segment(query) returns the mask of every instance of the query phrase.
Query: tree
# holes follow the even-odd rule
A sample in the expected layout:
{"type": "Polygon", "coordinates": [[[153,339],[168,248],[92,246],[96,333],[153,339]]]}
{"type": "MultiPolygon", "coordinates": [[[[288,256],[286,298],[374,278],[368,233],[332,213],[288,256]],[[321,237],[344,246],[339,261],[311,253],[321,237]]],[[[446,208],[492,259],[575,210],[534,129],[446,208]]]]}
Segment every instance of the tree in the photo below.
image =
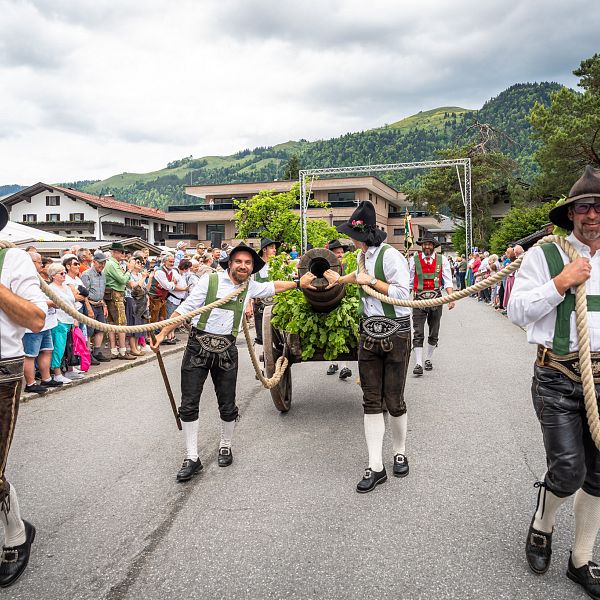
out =
{"type": "Polygon", "coordinates": [[[297,154],[292,154],[287,163],[284,173],[284,179],[289,180],[298,180],[299,176],[300,164],[299,158],[297,154]]]}
{"type": "MultiPolygon", "coordinates": [[[[251,232],[259,231],[262,235],[282,242],[289,248],[300,243],[300,217],[296,210],[299,200],[299,185],[295,184],[289,192],[277,193],[265,190],[249,199],[236,201],[237,209],[234,219],[239,238],[247,238],[251,232]]],[[[315,247],[322,247],[330,240],[337,237],[337,230],[322,219],[308,219],[307,226],[307,232],[308,242],[315,247]]],[[[327,203],[310,200],[309,206],[321,208],[330,208],[327,203]]]]}
{"type": "Polygon", "coordinates": [[[555,203],[546,203],[539,206],[531,207],[513,207],[505,216],[498,227],[491,236],[490,241],[490,248],[492,252],[499,254],[505,251],[509,243],[514,242],[522,238],[543,228],[549,221],[549,212],[555,203]]]}
{"type": "MultiPolygon", "coordinates": [[[[516,173],[516,163],[501,152],[474,152],[475,145],[451,148],[440,152],[441,157],[445,159],[462,158],[470,156],[472,161],[472,202],[473,246],[487,247],[489,236],[494,226],[491,216],[491,206],[498,191],[506,188],[514,180],[516,173]]],[[[416,187],[408,193],[409,199],[419,206],[426,206],[429,213],[437,213],[445,207],[449,208],[453,216],[464,218],[465,211],[456,170],[452,168],[435,168],[418,177],[416,187]]]]}
{"type": "Polygon", "coordinates": [[[540,166],[540,175],[535,185],[538,194],[557,197],[568,192],[572,184],[581,174],[587,164],[600,169],[600,55],[596,54],[592,58],[582,61],[579,69],[573,73],[581,77],[579,86],[584,89],[583,93],[566,88],[554,93],[549,107],[536,103],[530,114],[530,119],[533,130],[533,137],[543,143],[536,154],[536,159],[540,166]]]}

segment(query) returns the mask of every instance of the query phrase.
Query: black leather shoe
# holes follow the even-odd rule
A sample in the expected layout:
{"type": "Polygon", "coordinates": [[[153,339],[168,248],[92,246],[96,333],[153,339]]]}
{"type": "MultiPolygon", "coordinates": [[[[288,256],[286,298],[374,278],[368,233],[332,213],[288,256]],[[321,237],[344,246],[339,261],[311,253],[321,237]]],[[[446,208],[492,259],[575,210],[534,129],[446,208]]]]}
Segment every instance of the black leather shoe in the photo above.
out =
{"type": "Polygon", "coordinates": [[[93,354],[93,356],[99,363],[106,362],[110,362],[111,359],[100,352],[96,352],[98,353],[93,354]]]}
{"type": "Polygon", "coordinates": [[[416,364],[413,370],[413,374],[418,375],[423,375],[423,368],[421,365],[417,364],[416,364]]]}
{"type": "Polygon", "coordinates": [[[361,481],[357,485],[355,490],[359,493],[366,493],[371,491],[378,485],[384,483],[387,479],[387,474],[385,468],[379,472],[374,471],[369,468],[367,468],[363,477],[361,481]]]}
{"type": "Polygon", "coordinates": [[[424,361],[424,369],[428,371],[431,371],[433,368],[431,360],[428,359],[424,361]]]}
{"type": "Polygon", "coordinates": [[[339,379],[344,380],[352,376],[352,372],[349,368],[345,367],[340,371],[339,375],[339,379]]]}
{"type": "Polygon", "coordinates": [[[525,547],[527,561],[530,568],[535,574],[544,574],[549,569],[552,551],[551,547],[552,541],[552,533],[546,533],[533,528],[533,518],[529,529],[526,542],[526,549],[525,547]]]}
{"type": "Polygon", "coordinates": [[[25,543],[14,547],[4,547],[0,564],[0,587],[7,587],[15,583],[25,570],[28,564],[32,544],[35,538],[36,531],[34,526],[29,522],[24,520],[26,539],[25,543]]]}
{"type": "Polygon", "coordinates": [[[569,579],[582,586],[588,596],[596,600],[600,599],[600,567],[595,563],[591,561],[579,568],[575,568],[572,562],[572,556],[570,555],[567,572],[567,576],[569,579]]]}
{"type": "Polygon", "coordinates": [[[60,387],[64,386],[62,382],[55,381],[54,379],[49,379],[51,380],[45,381],[41,380],[40,385],[46,388],[51,388],[60,387]]]}
{"type": "Polygon", "coordinates": [[[336,374],[334,373],[338,371],[338,365],[336,364],[330,364],[327,370],[327,375],[331,375],[336,374]]]}
{"type": "Polygon", "coordinates": [[[92,366],[96,366],[100,364],[100,361],[92,354],[90,354],[90,363],[92,366]]]}
{"type": "Polygon", "coordinates": [[[184,460],[181,468],[177,474],[177,480],[181,482],[190,480],[194,475],[198,471],[200,471],[204,468],[199,458],[196,461],[189,459],[184,460]]]}
{"type": "Polygon", "coordinates": [[[220,447],[218,454],[218,466],[222,467],[226,467],[231,465],[233,461],[233,457],[231,449],[227,447],[220,447]]]}
{"type": "Polygon", "coordinates": [[[408,461],[405,455],[401,454],[396,454],[394,457],[393,473],[395,477],[406,477],[409,473],[409,466],[408,461]]]}
{"type": "Polygon", "coordinates": [[[35,384],[26,385],[24,389],[25,392],[30,393],[36,393],[40,395],[44,395],[48,392],[48,388],[44,386],[33,383],[35,384]]]}

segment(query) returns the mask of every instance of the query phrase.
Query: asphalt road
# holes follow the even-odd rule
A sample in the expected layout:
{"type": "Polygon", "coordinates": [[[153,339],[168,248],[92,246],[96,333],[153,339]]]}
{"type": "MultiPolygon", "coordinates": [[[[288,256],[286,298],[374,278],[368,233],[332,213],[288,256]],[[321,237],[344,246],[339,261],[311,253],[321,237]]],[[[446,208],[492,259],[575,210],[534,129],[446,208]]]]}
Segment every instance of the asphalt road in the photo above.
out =
{"type": "MultiPolygon", "coordinates": [[[[534,353],[523,332],[489,308],[468,298],[443,315],[440,347],[434,357],[434,371],[418,379],[410,375],[406,394],[409,413],[408,455],[411,469],[408,479],[390,479],[371,493],[359,496],[354,490],[368,459],[362,429],[361,393],[355,377],[345,382],[325,374],[326,363],[311,363],[293,366],[294,401],[289,414],[278,414],[265,390],[256,382],[244,349],[237,390],[242,417],[234,438],[234,464],[226,469],[217,467],[218,415],[212,386],[207,383],[201,406],[200,445],[205,471],[187,484],[178,484],[174,479],[183,457],[183,440],[175,425],[155,362],[22,405],[7,474],[18,490],[23,513],[38,529],[29,570],[15,586],[0,593],[1,597],[20,599],[76,599],[252,598],[537,599],[545,600],[586,597],[564,576],[573,532],[572,503],[566,503],[558,517],[551,570],[542,578],[529,573],[524,558],[524,540],[535,503],[534,481],[543,476],[545,463],[540,432],[531,404],[529,389],[534,353]]],[[[180,354],[166,359],[174,388],[178,388],[180,354]]],[[[386,436],[386,465],[391,471],[392,453],[386,436]]]]}

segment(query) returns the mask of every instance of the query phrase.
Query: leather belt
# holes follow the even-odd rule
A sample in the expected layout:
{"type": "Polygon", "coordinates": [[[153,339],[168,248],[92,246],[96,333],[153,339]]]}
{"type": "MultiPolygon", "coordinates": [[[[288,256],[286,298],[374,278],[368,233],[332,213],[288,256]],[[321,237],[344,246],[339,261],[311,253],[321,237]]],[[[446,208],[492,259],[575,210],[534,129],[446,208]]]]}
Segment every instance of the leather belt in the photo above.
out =
{"type": "Polygon", "coordinates": [[[99,306],[104,304],[104,301],[102,300],[96,301],[89,299],[90,304],[94,306],[99,306]]]}
{"type": "Polygon", "coordinates": [[[427,300],[441,297],[442,295],[441,290],[426,290],[422,291],[414,291],[414,298],[418,300],[427,300]]]}
{"type": "Polygon", "coordinates": [[[361,320],[360,325],[360,331],[371,338],[378,340],[383,339],[400,332],[410,330],[410,317],[391,318],[383,316],[374,316],[361,320]]]}
{"type": "Polygon", "coordinates": [[[235,344],[235,338],[231,335],[220,335],[207,332],[194,328],[190,334],[201,346],[206,351],[219,354],[226,351],[235,344]]]}
{"type": "MultiPolygon", "coordinates": [[[[538,344],[536,363],[539,367],[551,368],[558,371],[576,383],[582,383],[581,371],[578,352],[574,352],[563,355],[555,354],[552,350],[538,344]]],[[[600,384],[600,352],[591,352],[592,372],[594,376],[594,383],[600,384]]]]}

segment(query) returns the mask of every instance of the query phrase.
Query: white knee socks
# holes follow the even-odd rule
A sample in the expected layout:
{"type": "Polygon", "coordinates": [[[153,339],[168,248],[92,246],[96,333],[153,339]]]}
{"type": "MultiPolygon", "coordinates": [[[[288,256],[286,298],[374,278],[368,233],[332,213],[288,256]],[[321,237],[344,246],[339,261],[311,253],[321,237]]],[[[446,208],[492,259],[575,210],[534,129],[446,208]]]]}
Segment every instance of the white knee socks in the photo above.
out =
{"type": "Polygon", "coordinates": [[[224,447],[231,448],[232,442],[232,438],[236,423],[236,420],[228,422],[221,420],[221,435],[220,448],[224,447]]]}
{"type": "Polygon", "coordinates": [[[382,413],[377,414],[364,414],[364,428],[369,457],[369,468],[374,471],[379,472],[383,470],[382,448],[385,429],[385,421],[382,413]]]}
{"type": "Polygon", "coordinates": [[[416,347],[414,348],[415,354],[415,364],[418,365],[423,365],[423,348],[421,347],[416,347]]]}
{"type": "Polygon", "coordinates": [[[397,417],[389,416],[389,421],[392,433],[392,444],[394,455],[399,454],[405,455],[405,451],[407,430],[407,413],[397,417]]]}
{"type": "Polygon", "coordinates": [[[5,536],[4,547],[14,547],[25,543],[26,537],[25,527],[20,515],[19,505],[17,495],[14,487],[10,484],[10,494],[6,502],[10,504],[10,509],[7,513],[3,512],[0,513],[0,519],[4,526],[5,536]]]}
{"type": "Polygon", "coordinates": [[[429,344],[428,343],[427,352],[427,358],[429,361],[432,357],[433,353],[436,348],[436,346],[429,344]]]}
{"type": "Polygon", "coordinates": [[[572,561],[575,567],[579,568],[592,560],[593,547],[600,527],[600,498],[593,496],[580,489],[576,492],[574,502],[575,524],[575,540],[572,552],[572,561]]]}
{"type": "Polygon", "coordinates": [[[194,421],[188,422],[182,421],[182,429],[185,437],[186,453],[186,458],[196,461],[198,458],[198,441],[199,419],[194,421]]]}
{"type": "Polygon", "coordinates": [[[566,501],[568,497],[560,498],[544,487],[541,486],[538,504],[534,519],[533,526],[536,530],[546,533],[551,533],[555,524],[556,516],[558,510],[562,504],[566,501]]]}

